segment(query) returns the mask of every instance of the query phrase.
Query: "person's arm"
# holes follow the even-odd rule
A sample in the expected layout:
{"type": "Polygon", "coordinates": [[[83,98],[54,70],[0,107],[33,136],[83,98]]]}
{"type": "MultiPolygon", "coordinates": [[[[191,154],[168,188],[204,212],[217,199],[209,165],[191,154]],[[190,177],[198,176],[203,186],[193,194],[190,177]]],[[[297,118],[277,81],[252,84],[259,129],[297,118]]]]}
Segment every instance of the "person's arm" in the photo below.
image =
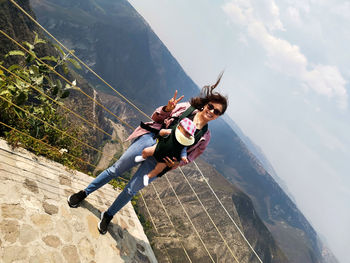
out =
{"type": "Polygon", "coordinates": [[[185,164],[189,163],[188,159],[187,158],[187,147],[184,147],[181,152],[181,158],[182,162],[186,163],[185,164]]]}
{"type": "MultiPolygon", "coordinates": [[[[206,141],[199,143],[198,147],[189,153],[187,157],[189,163],[193,161],[201,155],[205,150],[209,142],[206,141]]],[[[185,163],[180,162],[180,166],[185,165],[185,163]]]]}
{"type": "Polygon", "coordinates": [[[170,159],[169,157],[163,158],[163,160],[170,169],[173,170],[177,168],[179,166],[183,166],[193,161],[204,152],[209,142],[203,141],[196,149],[190,152],[187,156],[188,163],[185,163],[182,159],[180,162],[175,159],[177,158],[170,159]]]}
{"type": "MultiPolygon", "coordinates": [[[[197,158],[204,152],[210,141],[211,135],[209,129],[208,132],[203,136],[204,138],[199,141],[197,147],[195,147],[192,151],[190,147],[190,152],[187,152],[187,157],[188,163],[192,162],[197,158]]],[[[186,163],[181,161],[179,164],[181,166],[188,164],[186,163]]]]}
{"type": "Polygon", "coordinates": [[[167,105],[166,106],[162,106],[156,109],[151,118],[156,122],[158,123],[162,123],[165,119],[172,115],[172,111],[176,108],[177,104],[185,97],[183,96],[181,96],[181,97],[177,99],[177,90],[176,90],[173,97],[169,100],[167,105]]]}

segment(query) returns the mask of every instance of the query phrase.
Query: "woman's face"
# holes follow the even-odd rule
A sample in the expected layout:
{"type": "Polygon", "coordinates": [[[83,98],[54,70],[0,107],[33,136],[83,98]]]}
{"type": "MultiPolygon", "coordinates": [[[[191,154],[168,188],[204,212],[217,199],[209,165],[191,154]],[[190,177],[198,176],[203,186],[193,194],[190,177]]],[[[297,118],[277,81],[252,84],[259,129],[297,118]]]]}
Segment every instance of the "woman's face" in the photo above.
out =
{"type": "Polygon", "coordinates": [[[208,122],[209,121],[217,119],[221,114],[223,109],[223,107],[221,104],[213,102],[210,102],[204,106],[202,113],[202,118],[208,122]]]}

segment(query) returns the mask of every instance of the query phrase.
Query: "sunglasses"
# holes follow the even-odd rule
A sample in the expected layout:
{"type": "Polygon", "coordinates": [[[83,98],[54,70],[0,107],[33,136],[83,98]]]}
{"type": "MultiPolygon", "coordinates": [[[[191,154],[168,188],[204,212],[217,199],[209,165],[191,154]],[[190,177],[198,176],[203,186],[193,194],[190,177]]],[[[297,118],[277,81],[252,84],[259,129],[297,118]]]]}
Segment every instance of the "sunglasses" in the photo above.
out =
{"type": "Polygon", "coordinates": [[[207,106],[208,110],[211,111],[213,110],[213,113],[218,116],[221,115],[221,111],[217,109],[210,103],[208,103],[207,106]]]}

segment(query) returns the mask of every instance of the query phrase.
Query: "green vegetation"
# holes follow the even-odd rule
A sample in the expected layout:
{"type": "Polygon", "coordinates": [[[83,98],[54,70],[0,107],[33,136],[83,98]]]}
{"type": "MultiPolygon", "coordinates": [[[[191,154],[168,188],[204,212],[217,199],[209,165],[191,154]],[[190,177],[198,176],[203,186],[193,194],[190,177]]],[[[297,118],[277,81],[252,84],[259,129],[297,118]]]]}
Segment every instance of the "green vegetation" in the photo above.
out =
{"type": "MultiPolygon", "coordinates": [[[[21,58],[19,63],[11,65],[7,69],[3,68],[0,69],[0,121],[21,132],[18,132],[0,124],[0,136],[4,137],[12,146],[21,146],[30,150],[38,155],[42,155],[59,162],[71,168],[82,169],[86,166],[73,156],[81,158],[82,153],[82,149],[80,144],[65,134],[69,134],[73,137],[79,137],[79,129],[69,122],[67,118],[63,115],[58,113],[57,109],[59,104],[63,104],[62,100],[69,96],[69,89],[75,88],[68,84],[63,86],[62,82],[55,77],[49,67],[40,62],[36,58],[36,48],[42,45],[47,45],[45,40],[39,38],[35,32],[35,38],[33,43],[26,42],[22,43],[29,49],[29,54],[19,50],[9,51],[5,58],[16,56],[21,58]],[[39,140],[58,149],[51,148],[38,141],[39,140]],[[57,104],[48,98],[49,97],[57,101],[57,104]],[[31,137],[24,135],[29,134],[31,137]]],[[[57,56],[48,56],[40,58],[57,71],[67,74],[69,72],[67,62],[70,62],[74,66],[80,68],[79,64],[75,61],[71,59],[56,45],[57,56]]],[[[1,60],[0,65],[5,63],[1,60]]]]}

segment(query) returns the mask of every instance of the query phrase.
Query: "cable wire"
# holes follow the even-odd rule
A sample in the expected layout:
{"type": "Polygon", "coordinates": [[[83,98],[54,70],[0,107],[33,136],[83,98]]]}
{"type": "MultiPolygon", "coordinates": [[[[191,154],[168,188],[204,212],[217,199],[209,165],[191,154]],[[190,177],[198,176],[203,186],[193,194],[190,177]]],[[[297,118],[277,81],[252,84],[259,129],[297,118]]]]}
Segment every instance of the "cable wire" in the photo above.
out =
{"type": "Polygon", "coordinates": [[[232,251],[227,242],[221,233],[210,215],[200,199],[195,191],[186,177],[181,167],[179,167],[179,169],[181,173],[187,182],[197,199],[201,205],[203,209],[209,218],[211,222],[214,226],[216,230],[225,244],[232,256],[236,261],[238,263],[239,263],[239,261],[232,251]]]}
{"type": "Polygon", "coordinates": [[[262,261],[248,241],[245,236],[236,223],[224,206],[208,182],[207,178],[205,178],[202,172],[199,168],[195,161],[193,162],[204,179],[204,180],[207,184],[210,189],[221,205],[239,232],[249,246],[252,251],[253,251],[255,255],[261,263],[262,263],[262,261]]]}
{"type": "Polygon", "coordinates": [[[82,120],[94,128],[96,128],[108,136],[112,138],[112,135],[106,132],[95,124],[89,121],[72,110],[67,107],[62,103],[58,102],[57,100],[53,99],[42,91],[31,84],[27,82],[16,74],[10,71],[6,68],[4,66],[0,65],[0,68],[4,69],[7,72],[16,78],[22,81],[26,84],[30,86],[30,87],[38,92],[45,97],[49,99],[55,103],[59,106],[63,108],[67,111],[71,113],[75,116],[82,120]]]}
{"type": "MultiPolygon", "coordinates": [[[[61,153],[59,148],[49,145],[51,144],[46,143],[41,140],[34,137],[30,135],[20,131],[17,129],[0,121],[0,124],[23,135],[28,137],[50,148],[55,150],[63,155],[67,155],[73,158],[90,166],[96,168],[96,166],[75,156],[66,152],[61,153]]],[[[119,179],[128,182],[129,182],[127,179],[120,177],[117,178],[119,179]]],[[[32,147],[31,148],[34,150],[32,147]]]]}
{"type": "Polygon", "coordinates": [[[177,199],[181,206],[184,212],[191,224],[194,230],[202,244],[209,256],[212,261],[212,262],[216,263],[215,262],[208,250],[205,244],[199,234],[197,230],[189,216],[183,205],[175,191],[166,174],[164,176],[168,182],[177,199]]]}
{"type": "MultiPolygon", "coordinates": [[[[55,150],[61,154],[60,149],[57,148],[46,143],[41,140],[34,137],[30,135],[20,131],[19,130],[4,123],[0,121],[0,124],[15,131],[32,139],[42,144],[43,144],[48,147],[55,150]]],[[[83,160],[66,152],[63,152],[63,154],[67,155],[76,159],[80,161],[93,167],[97,167],[95,165],[91,164],[90,163],[83,160]]]]}
{"type": "MultiPolygon", "coordinates": [[[[9,0],[19,9],[29,18],[37,25],[43,30],[53,39],[58,43],[70,54],[76,59],[104,83],[108,86],[113,90],[127,102],[140,112],[142,114],[148,118],[152,119],[146,114],[119,92],[117,91],[110,85],[101,77],[89,67],[76,56],[59,41],[40,24],[21,7],[13,0],[9,0]]],[[[239,231],[242,236],[256,256],[259,260],[261,263],[262,261],[261,260],[244,235],[237,225],[229,214],[226,209],[216,195],[217,194],[214,194],[217,198],[224,209],[229,216],[236,227],[239,231]]],[[[197,170],[198,169],[204,178],[205,178],[201,171],[200,170],[196,163],[197,170]]],[[[212,189],[209,183],[205,180],[210,188],[212,189]]],[[[186,211],[184,210],[187,216],[188,216],[186,211]]],[[[168,181],[171,187],[170,181],[168,181]]],[[[179,199],[178,199],[181,205],[182,205],[179,199]]],[[[211,256],[210,256],[212,260],[213,260],[211,256]]]]}
{"type": "MultiPolygon", "coordinates": [[[[165,212],[167,217],[171,224],[174,230],[177,235],[181,236],[181,238],[183,238],[182,235],[179,234],[175,227],[175,226],[172,221],[166,209],[164,204],[161,199],[159,194],[153,183],[151,183],[156,194],[160,202],[162,207],[165,212]]],[[[188,260],[192,263],[192,262],[191,258],[190,258],[188,253],[184,246],[182,241],[180,239],[180,243],[188,260]]]]}
{"type": "MultiPolygon", "coordinates": [[[[33,53],[28,50],[0,29],[0,32],[10,40],[16,44],[26,52],[30,54],[35,57],[35,58],[46,66],[57,75],[60,77],[69,84],[72,85],[72,83],[64,77],[61,74],[54,70],[54,68],[44,62],[33,53]]],[[[99,127],[86,120],[68,108],[54,100],[41,91],[30,84],[28,83],[17,75],[11,72],[7,69],[4,67],[0,65],[0,67],[7,71],[7,72],[20,79],[25,83],[29,85],[30,86],[41,94],[58,104],[60,106],[64,106],[64,108],[70,112],[71,112],[76,116],[88,123],[93,125],[93,127],[99,127]]],[[[141,193],[142,198],[146,208],[149,214],[153,224],[157,232],[158,232],[156,226],[147,206],[147,205],[141,193]]],[[[114,115],[119,120],[126,125],[131,128],[133,129],[135,128],[131,126],[116,116],[114,115]]],[[[113,137],[112,136],[101,129],[104,133],[111,137],[113,137]]],[[[187,252],[185,249],[185,253],[189,259],[187,252]]],[[[182,244],[183,250],[184,248],[182,244]]],[[[92,166],[95,167],[96,169],[96,166],[92,166]]],[[[169,260],[171,261],[170,257],[169,260]]],[[[123,179],[125,178],[120,178],[123,179]]]]}
{"type": "MultiPolygon", "coordinates": [[[[159,233],[159,232],[154,221],[149,209],[142,193],[142,189],[140,192],[140,195],[142,199],[148,213],[151,219],[151,221],[158,235],[159,233]]],[[[167,257],[170,262],[172,262],[167,249],[165,246],[165,244],[163,244],[163,246],[166,252],[167,257]]]]}
{"type": "Polygon", "coordinates": [[[19,9],[31,20],[45,32],[60,45],[71,55],[80,62],[80,63],[97,77],[104,83],[113,90],[128,103],[134,107],[136,109],[143,115],[148,118],[150,117],[146,114],[134,104],[123,95],[115,89],[101,77],[87,65],[70,50],[67,48],[49,32],[39,23],[29,14],[20,6],[13,0],[9,0],[19,9]]]}
{"type": "Polygon", "coordinates": [[[61,132],[62,134],[67,136],[86,146],[91,149],[96,151],[102,154],[102,151],[101,151],[90,145],[68,134],[68,133],[57,128],[45,121],[31,113],[15,104],[9,100],[8,100],[0,95],[0,98],[8,103],[9,103],[15,107],[19,109],[29,115],[40,121],[57,131],[61,132]]]}
{"type": "Polygon", "coordinates": [[[73,84],[72,82],[67,79],[62,75],[56,71],[53,67],[46,63],[36,56],[36,54],[30,51],[24,47],[14,39],[12,38],[7,34],[4,31],[0,30],[0,34],[1,33],[10,40],[17,45],[26,52],[34,57],[40,62],[47,67],[54,73],[62,79],[67,83],[72,86],[75,86],[75,90],[76,89],[91,100],[95,102],[95,103],[113,116],[132,130],[136,128],[134,127],[124,121],[107,108],[96,100],[86,93],[80,88],[74,85],[73,84]]]}

